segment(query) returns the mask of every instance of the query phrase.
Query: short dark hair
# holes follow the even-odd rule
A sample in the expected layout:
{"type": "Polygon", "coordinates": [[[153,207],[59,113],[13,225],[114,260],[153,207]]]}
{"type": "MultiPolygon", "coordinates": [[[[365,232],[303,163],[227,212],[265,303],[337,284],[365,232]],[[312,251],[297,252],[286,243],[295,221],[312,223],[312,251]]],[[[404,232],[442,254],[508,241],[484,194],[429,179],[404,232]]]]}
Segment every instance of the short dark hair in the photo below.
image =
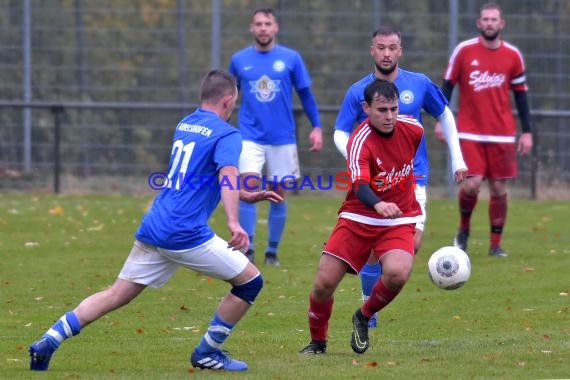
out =
{"type": "Polygon", "coordinates": [[[497,3],[493,2],[488,2],[484,4],[483,4],[480,9],[480,13],[485,10],[492,10],[494,9],[498,11],[501,19],[503,18],[503,14],[501,6],[497,3]]]}
{"type": "Polygon", "coordinates": [[[394,83],[383,79],[375,79],[374,81],[367,85],[364,91],[364,100],[369,106],[378,97],[382,98],[388,101],[398,101],[399,95],[399,91],[394,83]]]}
{"type": "Polygon", "coordinates": [[[253,19],[255,15],[259,14],[257,13],[262,13],[266,15],[272,15],[277,22],[277,16],[275,12],[272,8],[256,8],[252,13],[251,18],[253,19]]]}
{"type": "Polygon", "coordinates": [[[372,38],[374,38],[377,36],[384,36],[397,35],[401,42],[401,35],[400,31],[399,31],[393,27],[388,25],[384,25],[382,26],[381,26],[372,33],[372,38]]]}
{"type": "Polygon", "coordinates": [[[217,70],[212,70],[207,73],[202,80],[200,90],[200,99],[202,103],[207,103],[211,104],[215,103],[225,96],[230,95],[235,93],[237,86],[237,82],[235,77],[226,71],[215,69],[217,70]]]}

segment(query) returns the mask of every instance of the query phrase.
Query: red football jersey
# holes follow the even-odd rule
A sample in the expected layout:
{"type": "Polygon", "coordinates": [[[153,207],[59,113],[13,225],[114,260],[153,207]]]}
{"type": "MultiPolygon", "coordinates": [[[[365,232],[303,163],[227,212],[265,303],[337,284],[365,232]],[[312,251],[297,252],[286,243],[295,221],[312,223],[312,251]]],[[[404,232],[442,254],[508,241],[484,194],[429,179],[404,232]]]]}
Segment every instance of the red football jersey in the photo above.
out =
{"type": "Polygon", "coordinates": [[[383,218],[359,200],[353,189],[349,190],[339,212],[339,217],[355,220],[362,223],[373,225],[387,226],[414,223],[418,222],[422,214],[420,206],[416,200],[413,167],[414,158],[423,134],[423,128],[417,120],[409,116],[399,115],[393,133],[388,135],[380,133],[371,126],[367,117],[352,133],[347,146],[348,155],[347,162],[349,175],[353,184],[363,181],[370,184],[372,188],[382,201],[396,203],[402,212],[402,217],[395,219],[383,218]]]}
{"type": "Polygon", "coordinates": [[[479,141],[500,142],[515,142],[514,137],[516,133],[516,125],[511,106],[510,91],[527,91],[524,61],[522,54],[516,47],[502,40],[500,47],[496,49],[488,49],[481,42],[481,36],[460,43],[451,55],[444,79],[450,81],[454,85],[459,83],[459,111],[457,125],[460,138],[479,141]]]}

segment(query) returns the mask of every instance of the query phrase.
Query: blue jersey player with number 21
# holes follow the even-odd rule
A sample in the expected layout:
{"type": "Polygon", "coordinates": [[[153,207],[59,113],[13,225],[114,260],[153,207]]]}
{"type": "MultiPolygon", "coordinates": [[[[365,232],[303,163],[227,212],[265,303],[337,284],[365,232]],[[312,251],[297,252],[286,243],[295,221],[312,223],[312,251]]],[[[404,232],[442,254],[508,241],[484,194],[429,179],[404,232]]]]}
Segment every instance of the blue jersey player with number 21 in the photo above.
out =
{"type": "Polygon", "coordinates": [[[29,347],[31,370],[42,371],[48,369],[51,357],[64,340],[80,333],[84,327],[110,312],[127,304],[137,296],[148,286],[155,288],[163,286],[179,267],[184,267],[231,284],[231,289],[221,301],[202,339],[191,355],[190,362],[194,368],[241,371],[249,369],[246,363],[229,357],[220,347],[249,308],[262,288],[263,282],[260,272],[239,250],[244,251],[249,247],[248,235],[239,224],[238,215],[239,199],[254,202],[264,199],[277,202],[283,199],[272,191],[242,192],[238,186],[238,162],[241,149],[241,133],[227,122],[235,106],[238,95],[236,79],[226,71],[213,70],[204,77],[200,88],[201,107],[177,124],[171,152],[169,178],[144,217],[136,233],[133,247],[113,285],[84,299],[75,309],[66,313],[38,340],[29,347]],[[216,235],[207,221],[221,200],[223,205],[231,238],[228,242],[216,235]],[[213,183],[200,183],[205,178],[211,178],[213,183]]]}

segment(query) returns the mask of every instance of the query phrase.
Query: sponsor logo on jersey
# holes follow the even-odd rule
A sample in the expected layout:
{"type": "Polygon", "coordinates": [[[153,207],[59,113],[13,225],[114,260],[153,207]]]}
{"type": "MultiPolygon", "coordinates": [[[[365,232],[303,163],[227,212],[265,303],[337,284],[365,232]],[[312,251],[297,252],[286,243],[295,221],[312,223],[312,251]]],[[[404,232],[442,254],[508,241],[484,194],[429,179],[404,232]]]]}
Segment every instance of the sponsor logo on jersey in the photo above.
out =
{"type": "Polygon", "coordinates": [[[471,61],[470,65],[473,66],[479,66],[479,63],[477,59],[473,59],[475,60],[471,61]]]}
{"type": "Polygon", "coordinates": [[[413,171],[413,158],[409,164],[405,164],[398,170],[394,167],[389,171],[382,171],[372,178],[373,182],[373,187],[375,190],[383,192],[399,186],[403,188],[402,182],[407,181],[410,177],[413,171]]]}
{"type": "Polygon", "coordinates": [[[257,99],[262,102],[270,102],[275,98],[276,92],[280,91],[280,80],[273,80],[266,75],[264,75],[256,81],[250,81],[251,88],[250,92],[254,93],[257,99]]]}
{"type": "Polygon", "coordinates": [[[412,91],[408,90],[405,90],[400,93],[400,101],[404,104],[410,104],[412,103],[414,99],[414,95],[412,91]]]}
{"type": "Polygon", "coordinates": [[[474,91],[477,92],[490,88],[502,86],[505,83],[506,79],[505,75],[500,73],[491,73],[488,71],[484,71],[474,70],[469,75],[469,83],[473,88],[474,91]]]}

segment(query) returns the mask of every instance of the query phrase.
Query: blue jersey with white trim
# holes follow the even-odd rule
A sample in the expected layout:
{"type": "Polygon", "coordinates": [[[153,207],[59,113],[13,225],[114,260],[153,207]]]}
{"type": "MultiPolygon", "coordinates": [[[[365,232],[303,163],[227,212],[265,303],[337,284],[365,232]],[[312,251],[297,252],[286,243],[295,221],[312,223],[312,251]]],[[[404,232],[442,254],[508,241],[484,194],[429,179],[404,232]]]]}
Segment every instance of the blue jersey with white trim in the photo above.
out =
{"type": "Polygon", "coordinates": [[[227,166],[237,167],[242,144],[241,133],[210,110],[198,109],[178,123],[174,134],[168,176],[164,187],[156,197],[150,209],[143,218],[140,226],[134,236],[139,240],[163,248],[173,250],[189,249],[203,244],[214,236],[214,232],[208,224],[208,220],[221,199],[220,187],[225,185],[220,183],[218,176],[221,168],[227,166]]]}
{"type": "MultiPolygon", "coordinates": [[[[441,115],[448,103],[441,91],[426,75],[405,70],[399,68],[397,77],[394,82],[400,93],[399,102],[399,114],[412,116],[422,123],[421,110],[423,109],[435,118],[441,115]]],[[[336,119],[335,130],[351,133],[358,124],[365,120],[367,116],[362,107],[364,100],[364,88],[376,79],[375,74],[371,73],[352,85],[347,91],[336,119]]],[[[414,174],[418,185],[424,186],[428,183],[429,167],[429,162],[425,135],[422,139],[414,160],[414,174]]]]}
{"type": "Polygon", "coordinates": [[[232,56],[228,71],[237,78],[241,94],[241,100],[238,118],[238,124],[244,140],[251,141],[261,144],[279,145],[296,143],[296,130],[293,112],[292,95],[292,89],[298,91],[311,86],[311,80],[307,69],[300,54],[296,51],[276,44],[269,52],[259,51],[252,45],[236,53],[232,56]]]}

